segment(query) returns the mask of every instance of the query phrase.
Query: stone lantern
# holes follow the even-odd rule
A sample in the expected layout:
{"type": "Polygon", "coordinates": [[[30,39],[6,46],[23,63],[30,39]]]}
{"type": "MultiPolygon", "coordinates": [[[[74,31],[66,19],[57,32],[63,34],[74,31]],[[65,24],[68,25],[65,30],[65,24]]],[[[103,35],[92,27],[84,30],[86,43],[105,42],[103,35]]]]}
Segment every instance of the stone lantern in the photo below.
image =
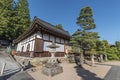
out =
{"type": "Polygon", "coordinates": [[[51,58],[55,58],[56,48],[59,48],[59,46],[57,46],[53,41],[52,44],[47,46],[49,49],[50,54],[51,52],[51,58]]]}
{"type": "Polygon", "coordinates": [[[55,58],[56,48],[60,47],[58,46],[53,42],[52,43],[52,44],[47,46],[49,49],[50,47],[49,51],[51,54],[51,56],[47,63],[46,63],[44,67],[43,65],[42,72],[42,73],[48,76],[54,76],[55,75],[63,72],[63,70],[62,66],[60,66],[57,60],[57,58],[55,58]]]}

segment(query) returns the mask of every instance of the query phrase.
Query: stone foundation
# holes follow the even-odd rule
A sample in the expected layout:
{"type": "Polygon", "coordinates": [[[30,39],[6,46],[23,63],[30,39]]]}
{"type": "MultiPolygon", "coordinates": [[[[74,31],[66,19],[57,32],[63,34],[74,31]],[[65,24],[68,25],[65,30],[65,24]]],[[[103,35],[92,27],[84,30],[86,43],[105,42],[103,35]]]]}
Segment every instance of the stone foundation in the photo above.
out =
{"type": "MultiPolygon", "coordinates": [[[[16,59],[17,63],[18,62],[23,66],[28,65],[29,62],[32,64],[30,65],[37,66],[47,63],[47,61],[51,58],[49,57],[40,58],[38,57],[32,58],[28,57],[16,56],[13,57],[16,59]],[[24,62],[24,65],[23,64],[24,62]]],[[[60,62],[67,62],[69,60],[65,57],[56,57],[59,63],[60,62]]]]}

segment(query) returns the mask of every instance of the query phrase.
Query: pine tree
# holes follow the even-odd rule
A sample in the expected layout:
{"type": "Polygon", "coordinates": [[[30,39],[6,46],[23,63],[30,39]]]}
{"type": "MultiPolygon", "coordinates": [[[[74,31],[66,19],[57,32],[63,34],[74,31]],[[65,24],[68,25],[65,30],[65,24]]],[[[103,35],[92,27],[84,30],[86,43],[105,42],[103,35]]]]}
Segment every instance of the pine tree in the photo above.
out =
{"type": "Polygon", "coordinates": [[[0,17],[0,36],[3,36],[7,38],[11,41],[15,39],[27,29],[30,25],[30,17],[29,13],[28,4],[27,0],[18,0],[18,3],[15,3],[14,0],[1,0],[0,3],[0,14],[1,12],[0,17]]]}
{"type": "Polygon", "coordinates": [[[12,0],[0,0],[0,36],[2,36],[6,37],[10,39],[10,34],[9,34],[12,22],[11,23],[13,12],[14,7],[13,9],[14,6],[14,1],[12,0]]]}
{"type": "Polygon", "coordinates": [[[84,7],[86,8],[82,8],[78,18],[77,17],[77,22],[76,23],[80,26],[82,30],[86,31],[87,30],[95,29],[96,27],[95,23],[94,22],[92,10],[90,7],[84,7]]]}
{"type": "Polygon", "coordinates": [[[18,2],[15,9],[17,13],[16,21],[17,19],[17,21],[15,25],[16,25],[16,29],[15,27],[16,31],[16,37],[17,37],[25,31],[30,25],[30,17],[28,4],[27,0],[18,0],[18,2]]]}
{"type": "MultiPolygon", "coordinates": [[[[78,42],[79,46],[80,45],[83,52],[83,53],[80,54],[82,55],[86,53],[86,51],[91,54],[91,59],[93,64],[94,62],[94,58],[93,60],[94,56],[94,55],[96,52],[95,53],[96,42],[99,38],[98,33],[96,32],[92,32],[91,30],[96,28],[96,26],[94,22],[92,10],[90,7],[84,7],[86,8],[82,8],[79,15],[77,19],[77,22],[76,22],[79,27],[80,25],[80,29],[76,32],[78,33],[74,33],[77,34],[72,37],[73,38],[77,37],[77,41],[75,42],[78,42]]],[[[73,40],[75,39],[70,39],[73,40]]]]}

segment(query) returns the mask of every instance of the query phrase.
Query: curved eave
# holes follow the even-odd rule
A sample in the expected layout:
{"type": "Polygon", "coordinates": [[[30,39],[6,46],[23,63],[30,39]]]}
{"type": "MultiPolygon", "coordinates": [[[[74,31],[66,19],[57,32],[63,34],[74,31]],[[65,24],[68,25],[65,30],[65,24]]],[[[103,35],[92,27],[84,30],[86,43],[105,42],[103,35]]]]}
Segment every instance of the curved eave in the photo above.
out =
{"type": "Polygon", "coordinates": [[[34,26],[33,28],[28,30],[20,36],[15,40],[15,43],[17,43],[23,40],[27,37],[28,37],[33,34],[36,30],[36,28],[34,26]]]}
{"type": "Polygon", "coordinates": [[[28,37],[37,31],[42,30],[51,34],[57,36],[61,37],[65,39],[70,40],[70,36],[69,33],[66,32],[58,29],[56,28],[52,25],[39,19],[35,17],[30,28],[26,31],[13,42],[16,43],[17,43],[23,40],[27,37],[28,37]],[[47,27],[45,24],[45,23],[48,25],[47,27]]]}
{"type": "Polygon", "coordinates": [[[46,25],[42,23],[40,19],[36,19],[36,23],[37,22],[39,26],[42,26],[42,28],[46,29],[47,32],[52,34],[66,39],[70,39],[70,37],[69,33],[66,32],[54,27],[54,26],[48,23],[46,23],[50,25],[48,26],[46,26],[46,25]]]}

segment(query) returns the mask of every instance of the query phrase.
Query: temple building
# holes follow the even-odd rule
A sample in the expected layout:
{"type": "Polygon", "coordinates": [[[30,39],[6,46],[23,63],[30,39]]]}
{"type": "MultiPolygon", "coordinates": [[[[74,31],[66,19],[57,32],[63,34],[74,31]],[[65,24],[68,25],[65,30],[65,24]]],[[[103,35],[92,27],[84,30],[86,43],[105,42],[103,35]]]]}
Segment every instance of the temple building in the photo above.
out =
{"type": "Polygon", "coordinates": [[[68,46],[69,48],[68,44],[70,39],[70,36],[68,32],[63,30],[61,30],[57,28],[53,25],[36,17],[33,20],[32,24],[28,30],[26,31],[20,36],[15,40],[15,44],[17,45],[16,48],[17,55],[31,57],[31,56],[34,57],[49,57],[51,56],[49,52],[49,48],[47,46],[51,44],[53,42],[57,43],[55,44],[59,46],[60,47],[56,49],[56,53],[55,56],[57,57],[61,57],[65,56],[66,53],[68,53],[68,46]]]}

